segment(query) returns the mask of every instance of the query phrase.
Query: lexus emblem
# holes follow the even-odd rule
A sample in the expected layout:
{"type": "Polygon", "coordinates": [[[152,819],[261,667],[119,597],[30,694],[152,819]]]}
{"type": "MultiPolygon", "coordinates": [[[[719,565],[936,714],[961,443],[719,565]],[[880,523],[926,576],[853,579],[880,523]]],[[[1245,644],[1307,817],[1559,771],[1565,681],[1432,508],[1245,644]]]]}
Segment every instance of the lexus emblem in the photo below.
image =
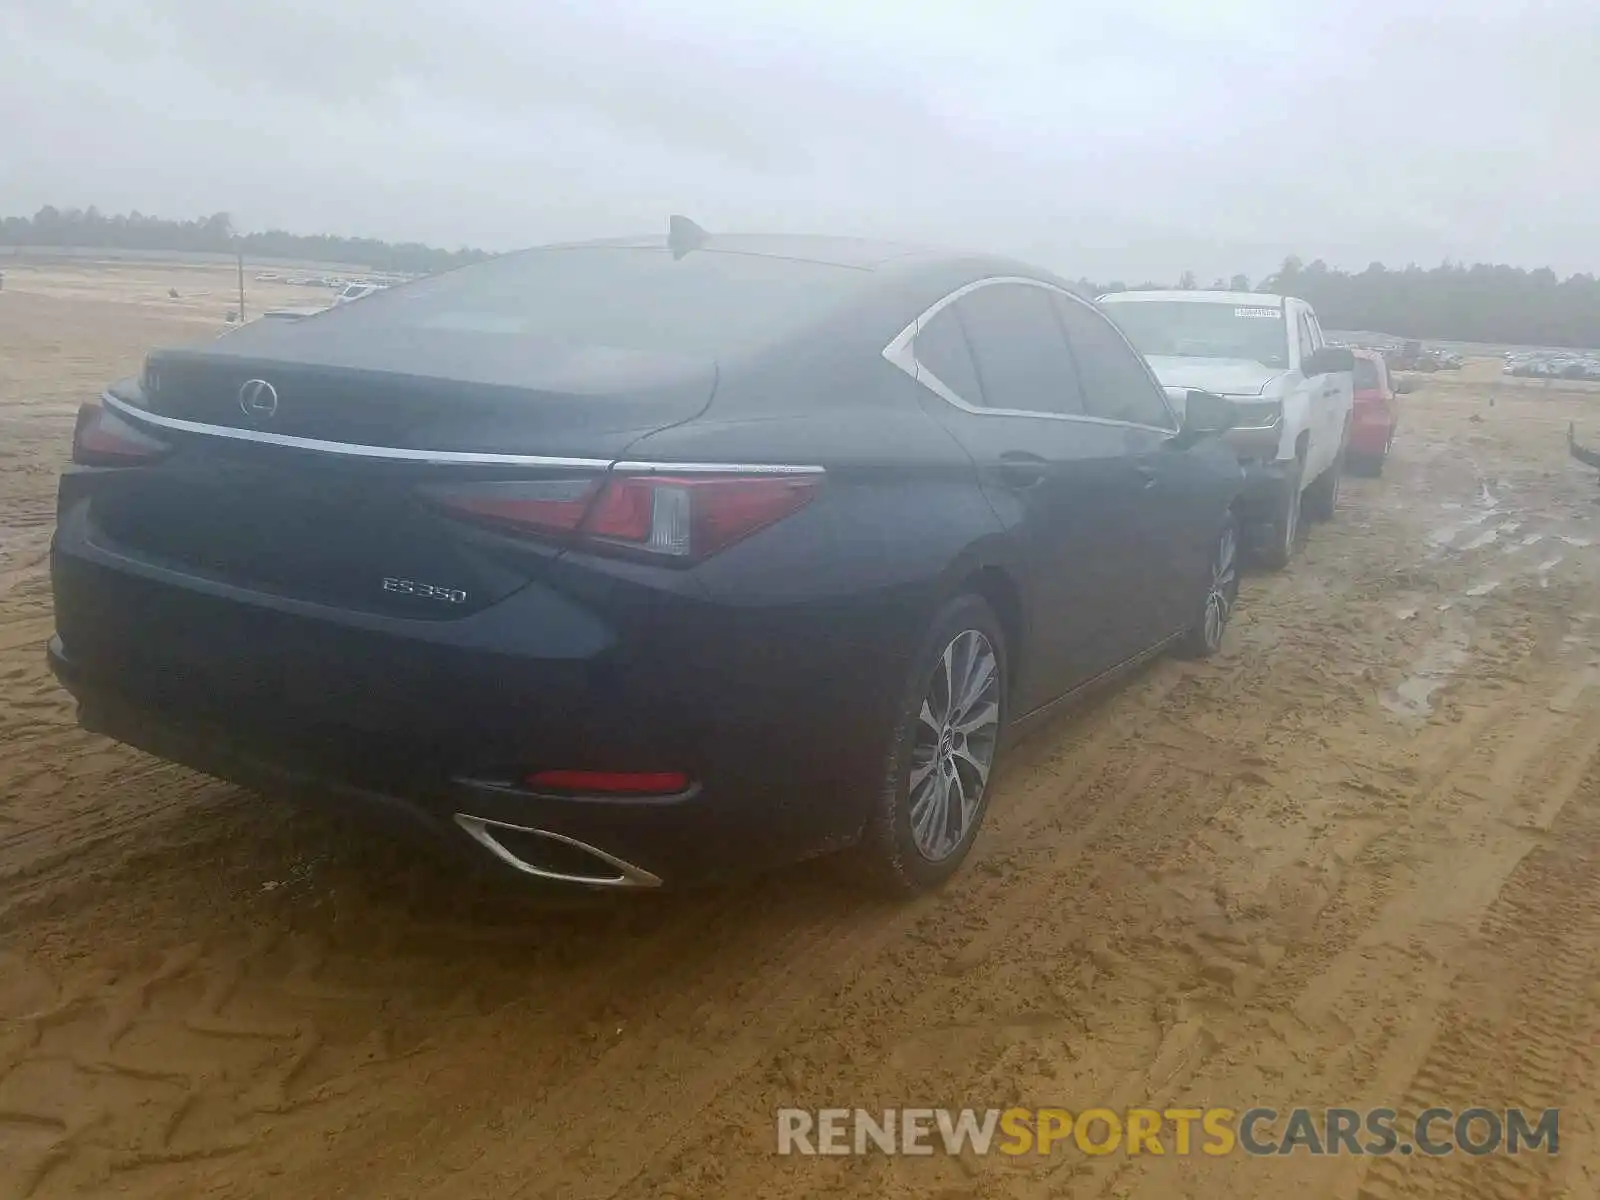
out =
{"type": "Polygon", "coordinates": [[[262,379],[250,379],[241,386],[238,397],[240,407],[245,415],[255,420],[265,421],[274,417],[278,409],[279,401],[278,393],[272,384],[262,379]]]}

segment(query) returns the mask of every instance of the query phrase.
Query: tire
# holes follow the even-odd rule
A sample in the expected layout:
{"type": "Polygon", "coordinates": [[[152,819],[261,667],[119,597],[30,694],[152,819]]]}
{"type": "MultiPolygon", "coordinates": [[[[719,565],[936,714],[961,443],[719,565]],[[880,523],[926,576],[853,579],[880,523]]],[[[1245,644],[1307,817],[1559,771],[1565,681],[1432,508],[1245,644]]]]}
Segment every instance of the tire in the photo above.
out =
{"type": "Polygon", "coordinates": [[[1347,450],[1342,445],[1334,462],[1305,489],[1304,516],[1312,522],[1326,522],[1334,519],[1347,450]]]}
{"type": "Polygon", "coordinates": [[[1228,621],[1236,604],[1239,587],[1240,531],[1237,519],[1230,510],[1216,541],[1204,591],[1197,606],[1198,612],[1195,621],[1177,645],[1175,652],[1179,657],[1190,659],[1209,658],[1220,650],[1228,621]]]}
{"type": "Polygon", "coordinates": [[[1287,567],[1299,545],[1301,534],[1301,483],[1304,466],[1303,461],[1297,459],[1290,478],[1286,479],[1282,503],[1272,522],[1273,542],[1261,549],[1260,561],[1270,569],[1279,570],[1287,567]]]}
{"type": "Polygon", "coordinates": [[[967,594],[953,600],[935,615],[917,652],[886,757],[885,771],[858,849],[861,870],[878,889],[903,898],[935,890],[954,875],[968,855],[986,814],[1008,714],[1006,691],[1009,679],[1004,632],[991,607],[978,596],[967,594]],[[943,711],[950,669],[961,679],[963,654],[972,653],[980,664],[986,648],[992,664],[992,678],[965,706],[967,714],[986,713],[983,739],[951,737],[954,727],[943,711]],[[969,794],[975,784],[978,795],[956,809],[948,806],[955,799],[951,779],[969,794]],[[941,828],[938,790],[944,778],[944,820],[941,828]],[[987,771],[977,769],[987,751],[987,771]],[[914,817],[928,819],[926,827],[914,821],[914,817]],[[913,788],[913,775],[923,775],[913,788]],[[924,720],[924,710],[935,719],[924,720]]]}

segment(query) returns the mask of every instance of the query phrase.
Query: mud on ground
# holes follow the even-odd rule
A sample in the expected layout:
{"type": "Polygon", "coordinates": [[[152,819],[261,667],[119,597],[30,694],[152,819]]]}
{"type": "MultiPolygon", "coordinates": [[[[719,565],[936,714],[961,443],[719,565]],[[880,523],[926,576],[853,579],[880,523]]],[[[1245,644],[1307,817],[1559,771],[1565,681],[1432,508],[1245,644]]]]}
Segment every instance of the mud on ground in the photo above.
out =
{"type": "Polygon", "coordinates": [[[1600,487],[1563,450],[1569,418],[1600,443],[1600,397],[1502,387],[1492,362],[1432,380],[1405,401],[1404,425],[1385,478],[1348,481],[1335,523],[1314,528],[1304,555],[1288,573],[1247,578],[1226,653],[1207,665],[1164,662],[1025,745],[1008,767],[971,866],[943,895],[901,907],[866,901],[823,864],[704,894],[555,913],[327,818],[290,809],[81,733],[42,663],[51,612],[42,558],[75,405],[156,345],[219,330],[232,276],[219,270],[78,267],[9,271],[0,300],[0,1197],[343,1196],[1137,1197],[1572,1196],[1593,1194],[1600,982],[1600,598],[1600,487]],[[772,1154],[776,1107],[924,1105],[1333,1105],[1563,1107],[1561,1156],[1415,1158],[779,1159],[772,1154]]]}

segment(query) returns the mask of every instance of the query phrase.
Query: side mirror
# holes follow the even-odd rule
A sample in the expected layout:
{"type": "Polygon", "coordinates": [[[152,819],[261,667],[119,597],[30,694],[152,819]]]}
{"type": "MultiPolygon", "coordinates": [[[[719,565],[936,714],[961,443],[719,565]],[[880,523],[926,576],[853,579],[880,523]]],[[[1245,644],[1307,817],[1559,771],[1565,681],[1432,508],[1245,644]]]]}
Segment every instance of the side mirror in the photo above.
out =
{"type": "Polygon", "coordinates": [[[1349,348],[1327,346],[1315,352],[1302,363],[1302,373],[1308,377],[1322,374],[1342,372],[1353,372],[1355,368],[1354,353],[1349,348]]]}
{"type": "Polygon", "coordinates": [[[1204,439],[1224,434],[1237,423],[1237,411],[1232,402],[1216,394],[1198,389],[1190,389],[1185,393],[1182,408],[1182,425],[1173,442],[1180,449],[1193,445],[1204,439]]]}

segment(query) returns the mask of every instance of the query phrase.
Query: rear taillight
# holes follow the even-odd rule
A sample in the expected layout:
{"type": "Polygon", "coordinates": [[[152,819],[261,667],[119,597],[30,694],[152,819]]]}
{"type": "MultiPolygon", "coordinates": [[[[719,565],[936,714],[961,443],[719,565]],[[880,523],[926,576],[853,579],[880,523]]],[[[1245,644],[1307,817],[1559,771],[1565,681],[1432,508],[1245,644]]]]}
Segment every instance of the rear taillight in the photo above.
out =
{"type": "Polygon", "coordinates": [[[79,409],[74,430],[72,446],[72,461],[80,465],[110,467],[139,465],[156,461],[168,453],[170,446],[146,434],[97,403],[85,403],[79,409]]]}
{"type": "Polygon", "coordinates": [[[423,488],[424,495],[448,512],[479,519],[517,531],[548,535],[571,535],[577,530],[601,486],[599,477],[481,483],[423,488]]]}
{"type": "Polygon", "coordinates": [[[428,489],[427,494],[445,510],[534,534],[579,538],[593,550],[621,549],[690,562],[705,558],[797,511],[814,497],[821,475],[777,473],[768,475],[713,474],[635,475],[618,473],[599,479],[574,479],[461,485],[428,489]]]}
{"type": "Polygon", "coordinates": [[[680,558],[705,558],[797,511],[813,497],[819,480],[814,476],[757,476],[677,475],[673,476],[618,476],[611,479],[584,524],[584,533],[593,540],[680,558]]]}

